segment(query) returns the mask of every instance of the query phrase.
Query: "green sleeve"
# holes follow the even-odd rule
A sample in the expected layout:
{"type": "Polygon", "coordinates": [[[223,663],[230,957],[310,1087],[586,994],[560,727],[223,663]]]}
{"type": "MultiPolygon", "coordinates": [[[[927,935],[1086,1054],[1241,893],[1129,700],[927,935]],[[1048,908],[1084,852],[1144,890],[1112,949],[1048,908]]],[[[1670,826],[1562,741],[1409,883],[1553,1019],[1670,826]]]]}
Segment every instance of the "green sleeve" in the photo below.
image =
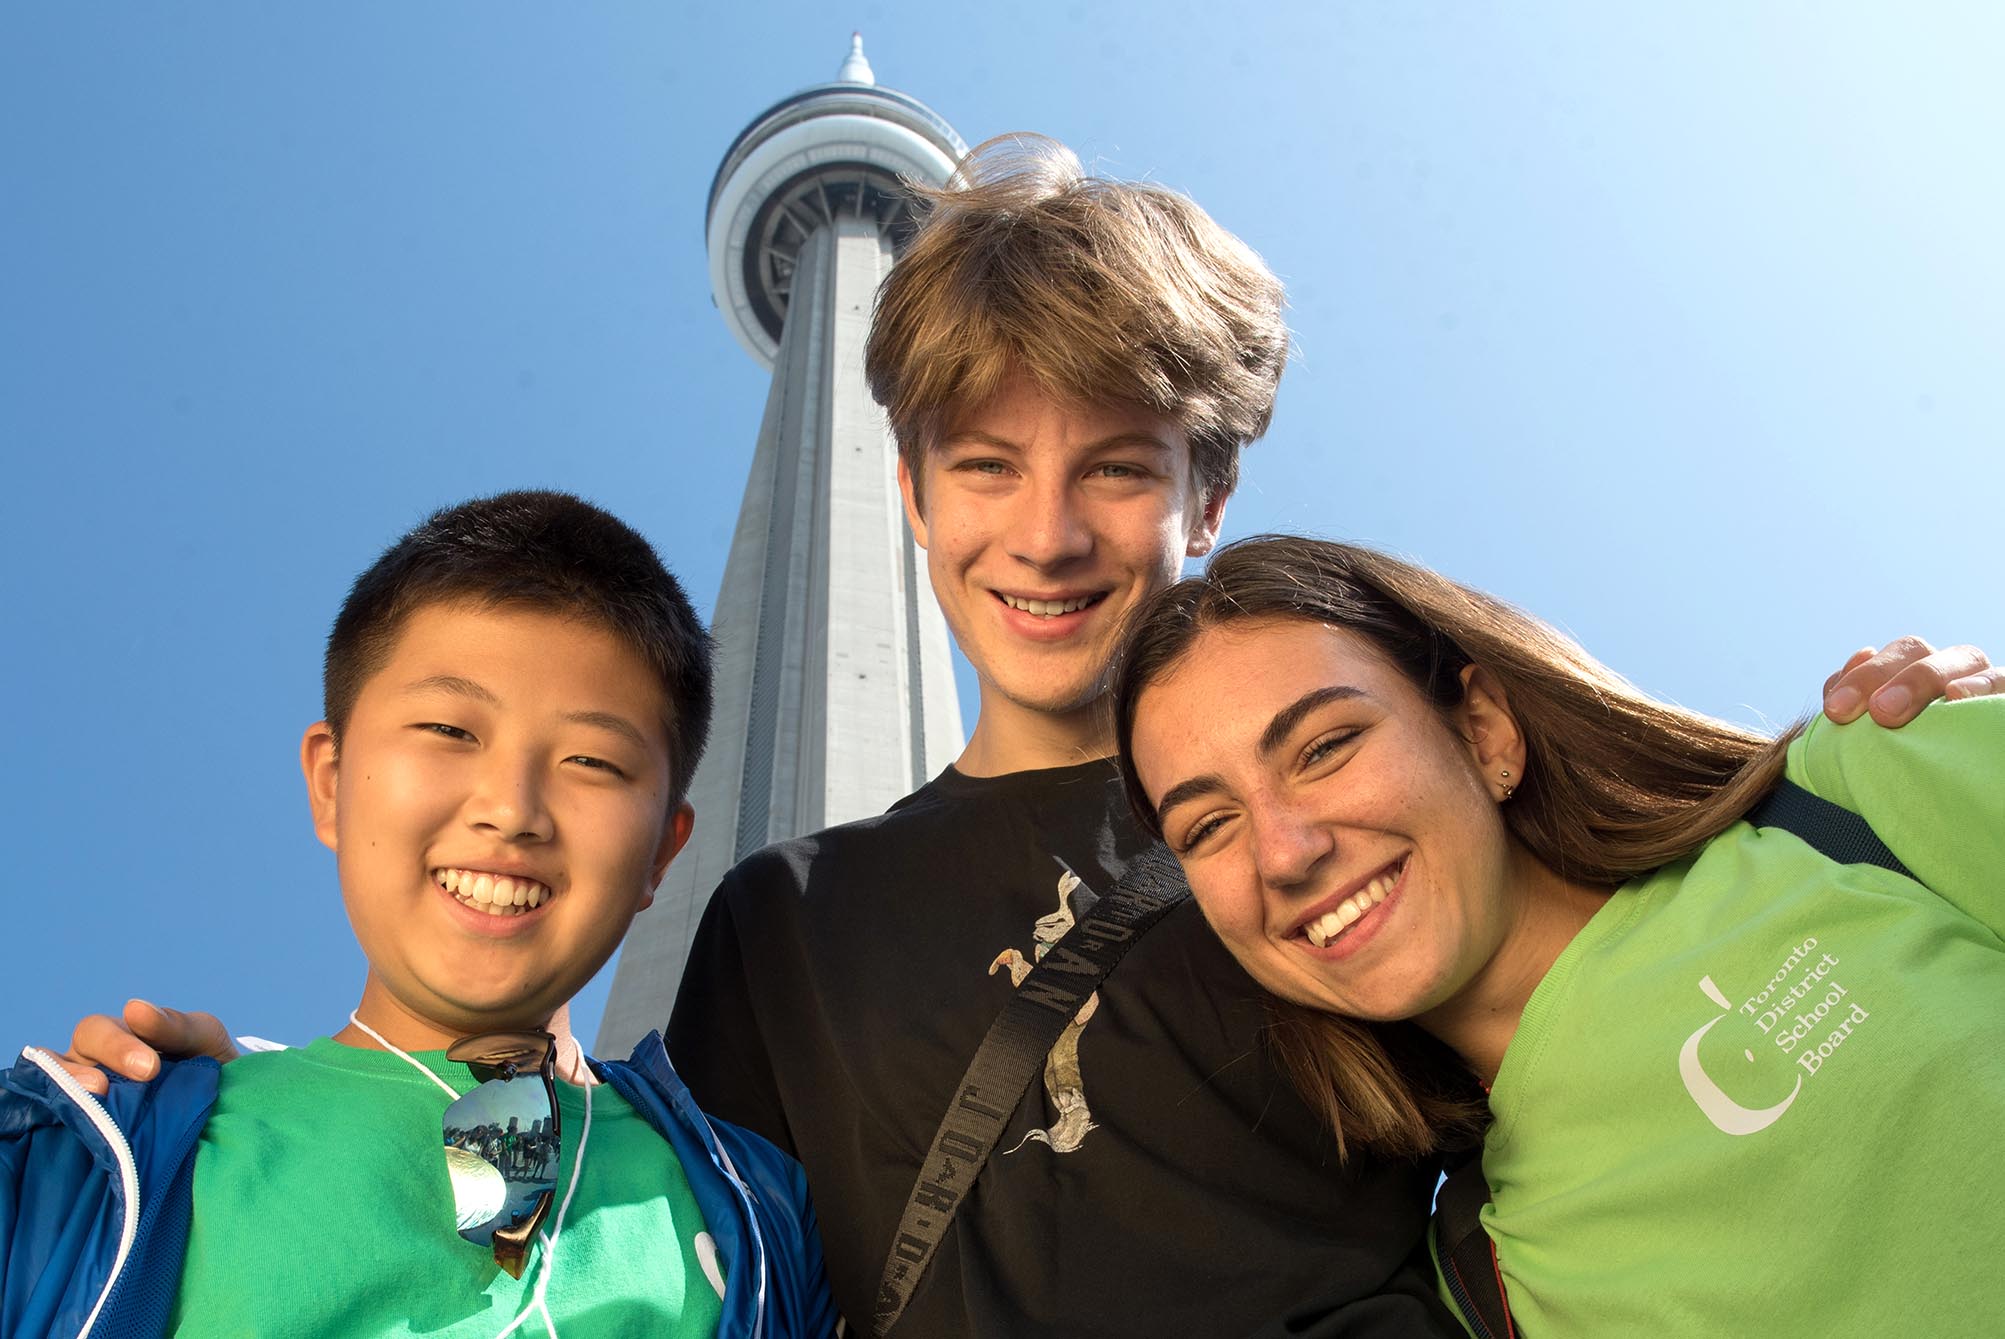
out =
{"type": "Polygon", "coordinates": [[[1799,785],[1866,818],[1883,841],[1920,881],[1953,905],[2005,937],[2005,698],[1992,697],[1932,705],[1907,727],[1887,730],[1865,719],[1840,727],[1819,715],[1789,749],[1788,774],[1799,785]]]}

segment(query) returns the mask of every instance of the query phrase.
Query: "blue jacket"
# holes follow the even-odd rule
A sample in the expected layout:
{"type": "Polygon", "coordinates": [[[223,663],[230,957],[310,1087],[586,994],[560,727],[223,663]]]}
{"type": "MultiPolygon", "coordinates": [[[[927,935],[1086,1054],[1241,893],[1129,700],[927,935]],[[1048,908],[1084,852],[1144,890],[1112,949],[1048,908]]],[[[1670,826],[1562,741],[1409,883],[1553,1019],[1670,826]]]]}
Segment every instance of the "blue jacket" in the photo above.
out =
{"type": "MultiPolygon", "coordinates": [[[[163,1333],[179,1283],[189,1227],[195,1148],[218,1090],[219,1066],[207,1058],[165,1064],[158,1078],[143,1084],[115,1078],[102,1100],[84,1090],[46,1051],[28,1047],[14,1068],[0,1072],[0,1339],[119,1339],[163,1333]]],[[[593,1061],[592,1068],[673,1144],[717,1248],[727,1279],[718,1339],[826,1339],[837,1324],[801,1166],[760,1137],[703,1115],[671,1067],[658,1034],[651,1034],[624,1064],[593,1061]]]]}

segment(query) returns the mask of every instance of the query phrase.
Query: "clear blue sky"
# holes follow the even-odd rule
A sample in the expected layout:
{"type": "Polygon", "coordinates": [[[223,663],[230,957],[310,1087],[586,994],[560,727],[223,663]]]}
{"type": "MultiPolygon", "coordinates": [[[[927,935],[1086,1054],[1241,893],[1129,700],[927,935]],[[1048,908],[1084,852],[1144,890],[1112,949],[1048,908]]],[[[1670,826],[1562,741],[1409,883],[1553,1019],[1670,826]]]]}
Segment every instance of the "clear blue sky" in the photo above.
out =
{"type": "MultiPolygon", "coordinates": [[[[731,136],[771,101],[832,75],[857,27],[881,80],[930,102],[972,142],[1014,128],[1056,134],[1101,170],[1183,188],[1261,251],[1290,286],[1298,345],[1273,433],[1252,451],[1227,530],[1305,529],[1388,544],[1548,615],[1651,690],[1744,722],[1787,721],[1850,649],[1906,631],[2005,650],[1995,512],[2005,488],[2004,10],[1976,4],[1366,4],[1026,3],[989,7],[853,5],[10,5],[0,15],[0,534],[0,810],[12,835],[0,1048],[65,1039],[75,1016],[137,994],[213,1007],[241,1029],[298,1042],[339,1025],[362,979],[327,855],[309,831],[296,762],[298,734],[317,714],[319,644],[348,581],[393,537],[435,505],[508,486],[557,485],[595,497],[644,529],[709,607],[762,406],[763,378],[711,309],[702,245],[704,191],[731,136]]],[[[593,1034],[608,973],[582,998],[580,1032],[593,1034]]]]}

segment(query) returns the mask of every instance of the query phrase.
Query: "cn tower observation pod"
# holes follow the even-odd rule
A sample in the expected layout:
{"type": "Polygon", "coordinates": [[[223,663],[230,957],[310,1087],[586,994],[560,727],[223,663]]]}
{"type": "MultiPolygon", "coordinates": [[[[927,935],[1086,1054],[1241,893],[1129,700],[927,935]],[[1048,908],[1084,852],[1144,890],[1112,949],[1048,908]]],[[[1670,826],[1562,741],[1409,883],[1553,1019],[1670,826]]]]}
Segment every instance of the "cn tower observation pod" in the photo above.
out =
{"type": "Polygon", "coordinates": [[[737,341],[768,369],[774,363],[801,248],[816,229],[844,217],[873,219],[899,250],[910,231],[909,198],[898,179],[936,186],[944,183],[968,148],[948,123],[918,99],[878,85],[855,36],[836,80],[807,88],[773,105],[740,133],[723,158],[711,186],[706,217],[707,252],[714,299],[737,341]]]}

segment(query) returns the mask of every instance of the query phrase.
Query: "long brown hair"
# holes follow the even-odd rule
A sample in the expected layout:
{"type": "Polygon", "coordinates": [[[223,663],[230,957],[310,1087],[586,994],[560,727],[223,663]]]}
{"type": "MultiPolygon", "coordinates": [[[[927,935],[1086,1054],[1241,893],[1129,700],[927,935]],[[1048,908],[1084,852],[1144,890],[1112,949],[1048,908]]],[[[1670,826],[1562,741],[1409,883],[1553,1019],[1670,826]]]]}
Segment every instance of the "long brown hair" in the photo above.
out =
{"type": "MultiPolygon", "coordinates": [[[[1246,619],[1277,618],[1324,623],[1367,639],[1442,712],[1461,703],[1463,668],[1479,663],[1501,687],[1528,750],[1523,775],[1502,814],[1510,834],[1545,865],[1572,882],[1613,886],[1686,855],[1734,823],[1777,784],[1793,729],[1775,740],[1650,698],[1550,626],[1495,598],[1423,568],[1363,547],[1298,537],[1262,536],[1221,548],[1202,576],[1184,580],[1153,596],[1131,624],[1115,675],[1116,729],[1127,793],[1143,823],[1160,836],[1156,815],[1132,764],[1132,732],[1137,700],[1146,688],[1174,668],[1205,629],[1246,619]]],[[[1404,1032],[1282,1004],[1270,1036],[1279,1064],[1336,1128],[1340,1150],[1350,1138],[1377,1151],[1412,1155],[1461,1142],[1481,1123],[1479,1096],[1464,1083],[1447,1083],[1404,1032]]]]}

